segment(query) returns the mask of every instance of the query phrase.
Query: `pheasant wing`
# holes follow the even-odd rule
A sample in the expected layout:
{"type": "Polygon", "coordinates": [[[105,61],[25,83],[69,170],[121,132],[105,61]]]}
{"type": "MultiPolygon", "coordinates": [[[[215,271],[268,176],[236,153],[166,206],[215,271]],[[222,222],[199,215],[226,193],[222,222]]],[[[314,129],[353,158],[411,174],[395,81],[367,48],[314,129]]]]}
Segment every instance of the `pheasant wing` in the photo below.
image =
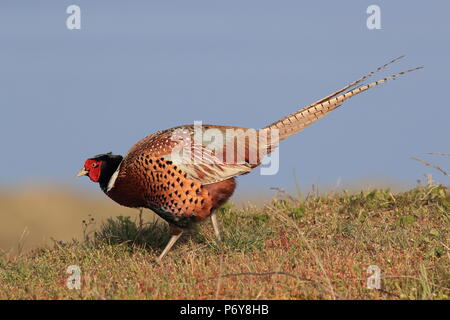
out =
{"type": "Polygon", "coordinates": [[[260,143],[261,131],[252,129],[233,127],[206,125],[189,125],[172,128],[168,130],[158,132],[143,139],[134,145],[128,153],[126,158],[146,157],[161,158],[165,161],[169,161],[185,174],[187,178],[206,184],[222,181],[232,177],[248,173],[259,164],[261,159],[268,151],[267,143],[260,143]]]}

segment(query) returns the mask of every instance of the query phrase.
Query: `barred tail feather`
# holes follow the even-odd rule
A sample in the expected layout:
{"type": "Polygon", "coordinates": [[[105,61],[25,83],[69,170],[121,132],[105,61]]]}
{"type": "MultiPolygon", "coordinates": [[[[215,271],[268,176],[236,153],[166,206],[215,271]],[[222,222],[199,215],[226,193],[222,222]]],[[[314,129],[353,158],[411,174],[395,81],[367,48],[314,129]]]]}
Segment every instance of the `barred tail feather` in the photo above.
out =
{"type": "Polygon", "coordinates": [[[384,69],[390,65],[405,57],[405,55],[403,55],[398,57],[379,67],[349,84],[337,91],[313,103],[312,105],[318,104],[330,99],[331,98],[345,91],[354,87],[365,80],[369,78],[376,73],[384,69]]]}
{"type": "Polygon", "coordinates": [[[394,80],[398,77],[407,73],[423,68],[424,67],[419,67],[394,74],[368,84],[355,87],[370,76],[403,57],[403,55],[393,60],[362,77],[341,89],[314,103],[291,114],[286,117],[267,126],[262,130],[279,129],[279,141],[283,140],[288,137],[299,132],[315,122],[333,110],[337,108],[345,101],[356,95],[390,80],[394,80]],[[340,94],[347,90],[344,94],[340,94]]]}

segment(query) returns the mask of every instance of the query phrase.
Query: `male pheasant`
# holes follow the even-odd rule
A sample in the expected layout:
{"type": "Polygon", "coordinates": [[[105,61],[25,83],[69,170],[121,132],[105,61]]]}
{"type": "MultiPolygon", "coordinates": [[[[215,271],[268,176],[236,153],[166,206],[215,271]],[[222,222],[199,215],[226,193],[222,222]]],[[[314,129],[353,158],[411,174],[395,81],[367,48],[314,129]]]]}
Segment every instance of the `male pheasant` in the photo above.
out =
{"type": "Polygon", "coordinates": [[[247,173],[260,164],[263,156],[269,153],[277,146],[278,142],[302,130],[338,107],[346,100],[373,87],[406,73],[419,69],[420,67],[395,74],[365,85],[360,84],[366,79],[395,61],[399,60],[402,56],[391,61],[337,91],[294,113],[259,130],[235,127],[208,125],[199,126],[187,125],[157,132],[139,141],[130,149],[125,157],[108,153],[95,156],[86,160],[83,168],[77,176],[87,175],[94,182],[98,182],[102,191],[119,204],[127,207],[151,209],[170,224],[172,237],[157,260],[159,262],[182,234],[183,230],[192,224],[211,217],[216,236],[220,239],[220,235],[215,210],[225,203],[233,193],[236,186],[235,177],[247,173]]]}

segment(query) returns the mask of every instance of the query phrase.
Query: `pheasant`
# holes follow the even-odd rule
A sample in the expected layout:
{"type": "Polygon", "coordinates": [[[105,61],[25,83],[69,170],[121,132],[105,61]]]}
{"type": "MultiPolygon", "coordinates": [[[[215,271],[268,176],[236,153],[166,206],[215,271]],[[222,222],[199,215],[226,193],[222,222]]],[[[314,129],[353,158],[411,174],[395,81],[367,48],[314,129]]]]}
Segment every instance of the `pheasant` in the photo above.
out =
{"type": "Polygon", "coordinates": [[[327,96],[259,130],[228,126],[206,125],[185,125],[157,132],[142,139],[133,146],[125,156],[108,153],[97,155],[86,160],[83,167],[77,176],[87,175],[93,182],[99,183],[101,190],[114,201],[126,207],[150,209],[169,223],[171,238],[157,260],[159,263],[180,237],[184,230],[193,224],[211,217],[215,235],[220,239],[216,210],[228,200],[236,188],[235,177],[248,173],[260,164],[263,158],[277,147],[279,142],[307,127],[341,105],[345,101],[354,96],[406,73],[422,68],[420,67],[401,72],[364,85],[363,81],[403,57],[402,55],[327,96]]]}

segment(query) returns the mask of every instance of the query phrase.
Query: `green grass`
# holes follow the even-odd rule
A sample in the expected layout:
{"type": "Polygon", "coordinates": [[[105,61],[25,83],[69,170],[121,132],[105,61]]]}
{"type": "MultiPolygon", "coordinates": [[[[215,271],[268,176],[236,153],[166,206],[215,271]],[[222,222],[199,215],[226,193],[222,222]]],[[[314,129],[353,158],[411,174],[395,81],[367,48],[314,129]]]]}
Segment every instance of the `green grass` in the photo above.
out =
{"type": "Polygon", "coordinates": [[[42,248],[16,257],[4,255],[0,257],[0,299],[255,299],[449,299],[450,295],[450,223],[450,194],[444,186],[419,187],[404,193],[393,194],[388,190],[374,190],[357,194],[331,193],[323,196],[313,195],[296,198],[281,194],[264,207],[239,209],[229,204],[219,210],[218,215],[223,241],[216,241],[209,219],[184,235],[159,266],[153,262],[169,239],[167,224],[159,221],[149,222],[122,216],[109,219],[94,231],[89,221],[84,221],[85,241],[55,242],[52,248],[42,248]],[[65,284],[67,277],[66,270],[69,265],[78,265],[81,270],[81,290],[69,290],[65,284]],[[368,265],[378,265],[382,273],[382,290],[367,290],[368,265]]]}

